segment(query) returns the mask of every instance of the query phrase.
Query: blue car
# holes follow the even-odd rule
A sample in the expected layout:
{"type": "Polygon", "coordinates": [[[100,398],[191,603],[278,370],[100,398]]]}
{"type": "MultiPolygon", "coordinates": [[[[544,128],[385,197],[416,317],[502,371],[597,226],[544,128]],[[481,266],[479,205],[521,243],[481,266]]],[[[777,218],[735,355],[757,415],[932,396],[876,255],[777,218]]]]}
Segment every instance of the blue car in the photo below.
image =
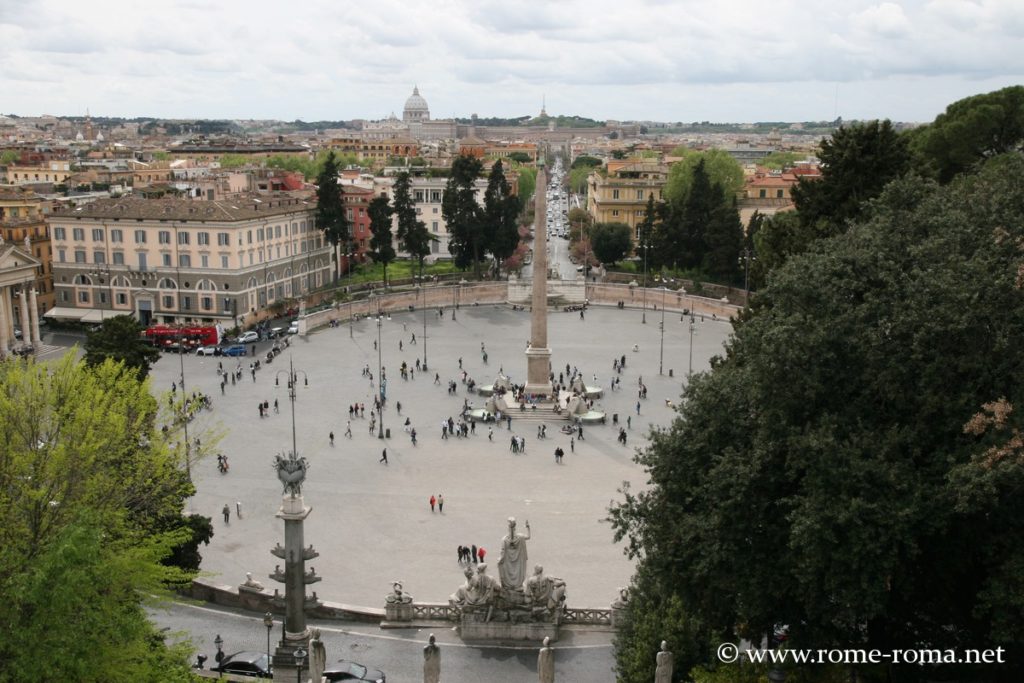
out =
{"type": "Polygon", "coordinates": [[[246,356],[246,349],[244,345],[237,344],[228,347],[223,350],[223,356],[246,356]]]}

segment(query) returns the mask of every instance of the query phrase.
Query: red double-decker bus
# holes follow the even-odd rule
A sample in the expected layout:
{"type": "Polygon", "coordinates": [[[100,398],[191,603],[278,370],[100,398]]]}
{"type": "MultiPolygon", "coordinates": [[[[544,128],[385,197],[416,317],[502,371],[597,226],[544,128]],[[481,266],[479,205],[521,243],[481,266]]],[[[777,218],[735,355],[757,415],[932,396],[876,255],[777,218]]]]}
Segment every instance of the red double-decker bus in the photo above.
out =
{"type": "Polygon", "coordinates": [[[187,350],[192,350],[201,346],[217,346],[221,340],[221,332],[217,326],[170,326],[158,325],[147,328],[143,334],[147,341],[160,349],[174,349],[183,348],[187,350]]]}

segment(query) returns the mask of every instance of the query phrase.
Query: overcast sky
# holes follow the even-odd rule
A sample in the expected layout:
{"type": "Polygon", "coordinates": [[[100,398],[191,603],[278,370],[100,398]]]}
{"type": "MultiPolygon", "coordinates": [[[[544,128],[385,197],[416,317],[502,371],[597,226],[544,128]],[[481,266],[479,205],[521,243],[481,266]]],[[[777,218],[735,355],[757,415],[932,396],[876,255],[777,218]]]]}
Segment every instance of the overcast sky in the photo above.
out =
{"type": "Polygon", "coordinates": [[[151,1],[0,0],[0,113],[74,115],[90,110],[93,115],[328,120],[398,116],[415,83],[429,104],[432,117],[536,115],[545,96],[548,114],[575,114],[600,119],[680,121],[747,121],[882,118],[928,122],[956,99],[1024,82],[1024,0],[909,0],[889,3],[858,0],[373,0],[365,3],[348,0],[157,0],[151,1]]]}

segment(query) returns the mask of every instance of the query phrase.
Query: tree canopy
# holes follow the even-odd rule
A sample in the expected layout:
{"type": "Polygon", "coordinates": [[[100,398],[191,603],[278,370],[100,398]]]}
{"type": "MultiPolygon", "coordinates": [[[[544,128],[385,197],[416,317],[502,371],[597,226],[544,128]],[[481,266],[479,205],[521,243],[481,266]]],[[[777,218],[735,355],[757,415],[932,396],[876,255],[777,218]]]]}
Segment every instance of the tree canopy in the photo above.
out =
{"type": "Polygon", "coordinates": [[[929,125],[911,132],[911,144],[919,169],[935,175],[941,182],[948,182],[958,174],[971,170],[975,165],[995,155],[1024,149],[1024,87],[1019,85],[966,98],[953,103],[929,125]]]}
{"type": "Polygon", "coordinates": [[[500,270],[500,264],[514,253],[520,241],[517,220],[521,208],[519,197],[511,193],[511,188],[504,174],[501,161],[497,161],[492,167],[484,197],[484,218],[486,222],[487,248],[496,260],[496,267],[500,270]]]}
{"type": "Polygon", "coordinates": [[[425,222],[419,219],[412,196],[411,185],[411,175],[407,172],[402,172],[397,175],[393,189],[392,210],[397,217],[397,230],[396,235],[406,252],[419,263],[421,274],[425,257],[430,254],[430,244],[434,239],[427,229],[425,222]]]}
{"type": "Polygon", "coordinates": [[[668,633],[671,650],[690,654],[683,667],[713,659],[712,642],[740,637],[758,642],[777,625],[789,625],[789,644],[796,648],[937,648],[1006,647],[1006,664],[999,667],[909,666],[857,666],[862,681],[1017,680],[1023,675],[1024,593],[1020,588],[1024,554],[1024,448],[1021,437],[1024,366],[1024,159],[1017,154],[989,162],[978,176],[962,176],[944,188],[915,176],[894,181],[844,234],[819,241],[775,270],[711,371],[692,379],[673,425],[653,433],[651,445],[636,458],[649,473],[649,489],[630,491],[610,511],[617,538],[628,538],[628,552],[639,560],[635,605],[616,652],[622,681],[650,680],[635,653],[657,649],[649,635],[668,633]],[[679,606],[675,609],[643,609],[651,604],[679,606]]]}
{"type": "Polygon", "coordinates": [[[338,175],[339,167],[333,151],[330,151],[317,178],[317,207],[315,219],[316,228],[323,232],[326,239],[335,249],[339,244],[350,240],[350,230],[342,190],[338,182],[338,175]]]}
{"type": "Polygon", "coordinates": [[[711,149],[704,151],[696,151],[684,147],[676,150],[683,159],[672,164],[663,193],[664,200],[677,208],[683,206],[688,198],[693,184],[695,169],[701,164],[710,184],[719,186],[725,200],[732,200],[744,185],[744,175],[741,165],[727,152],[720,149],[711,149]]]}
{"type": "Polygon", "coordinates": [[[151,365],[160,359],[160,351],[143,338],[144,327],[130,315],[117,315],[103,320],[100,327],[87,333],[85,345],[85,362],[92,366],[102,365],[107,359],[123,363],[126,368],[137,372],[140,379],[147,378],[151,365]]]}
{"type": "Polygon", "coordinates": [[[182,516],[183,502],[194,491],[184,472],[181,452],[170,449],[157,425],[158,404],[145,383],[110,360],[91,367],[69,355],[55,364],[0,362],[0,506],[0,630],[0,681],[43,680],[107,681],[188,680],[186,652],[166,649],[140,606],[144,595],[163,594],[165,587],[188,580],[189,575],[165,559],[192,540],[192,525],[182,516]]]}
{"type": "Polygon", "coordinates": [[[392,225],[392,216],[393,210],[387,197],[379,196],[370,201],[367,211],[370,221],[371,237],[369,247],[369,256],[374,262],[383,264],[385,286],[387,282],[387,265],[395,260],[396,254],[393,244],[392,225]]]}
{"type": "Polygon", "coordinates": [[[598,261],[607,265],[613,265],[629,254],[632,249],[632,238],[630,226],[623,223],[596,223],[590,232],[591,250],[598,261]]]}
{"type": "Polygon", "coordinates": [[[453,255],[455,264],[460,268],[465,269],[472,266],[478,278],[480,274],[480,262],[485,249],[486,237],[484,230],[484,213],[476,198],[475,182],[482,172],[482,162],[471,156],[461,155],[452,162],[451,173],[442,197],[442,211],[449,233],[449,251],[453,255]]]}

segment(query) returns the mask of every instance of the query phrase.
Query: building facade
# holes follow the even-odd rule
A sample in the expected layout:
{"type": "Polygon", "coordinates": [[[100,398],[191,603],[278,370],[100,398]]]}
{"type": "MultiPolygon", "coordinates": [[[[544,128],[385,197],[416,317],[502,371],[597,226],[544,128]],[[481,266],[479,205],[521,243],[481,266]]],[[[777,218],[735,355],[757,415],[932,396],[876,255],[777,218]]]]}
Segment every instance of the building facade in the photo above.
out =
{"type": "Polygon", "coordinates": [[[669,173],[669,165],[644,162],[625,163],[609,171],[606,177],[596,172],[591,174],[588,180],[587,210],[596,223],[614,222],[628,224],[632,230],[634,240],[638,239],[637,226],[645,219],[648,197],[653,194],[655,202],[663,201],[663,192],[669,173]]]}
{"type": "Polygon", "coordinates": [[[50,237],[44,208],[45,203],[42,197],[27,189],[14,186],[0,186],[0,234],[5,242],[17,244],[38,262],[35,280],[30,287],[36,291],[36,314],[41,315],[54,306],[55,299],[52,276],[52,258],[50,237]]]}
{"type": "Polygon", "coordinates": [[[315,202],[284,195],[260,195],[213,201],[170,198],[152,199],[125,198],[94,201],[84,206],[63,209],[50,215],[56,305],[45,315],[57,319],[100,322],[110,314],[131,314],[143,323],[219,323],[244,326],[269,315],[271,306],[309,292],[330,282],[333,270],[331,249],[314,225],[315,202]]]}

